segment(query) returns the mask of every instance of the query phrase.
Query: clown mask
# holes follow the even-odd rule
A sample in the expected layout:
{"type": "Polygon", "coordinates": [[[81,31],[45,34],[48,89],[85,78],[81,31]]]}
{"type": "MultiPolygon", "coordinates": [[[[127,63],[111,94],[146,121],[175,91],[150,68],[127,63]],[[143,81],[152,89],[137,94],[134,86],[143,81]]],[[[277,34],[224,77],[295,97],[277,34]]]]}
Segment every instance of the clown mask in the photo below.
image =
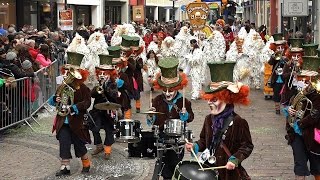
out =
{"type": "Polygon", "coordinates": [[[167,101],[172,101],[174,97],[175,98],[177,94],[177,91],[175,90],[171,91],[173,90],[165,89],[167,90],[163,90],[163,94],[165,97],[167,101]]]}
{"type": "Polygon", "coordinates": [[[213,99],[213,100],[208,101],[208,104],[210,108],[211,112],[211,114],[216,115],[220,114],[225,108],[226,107],[226,103],[222,101],[217,99],[213,99]]]}

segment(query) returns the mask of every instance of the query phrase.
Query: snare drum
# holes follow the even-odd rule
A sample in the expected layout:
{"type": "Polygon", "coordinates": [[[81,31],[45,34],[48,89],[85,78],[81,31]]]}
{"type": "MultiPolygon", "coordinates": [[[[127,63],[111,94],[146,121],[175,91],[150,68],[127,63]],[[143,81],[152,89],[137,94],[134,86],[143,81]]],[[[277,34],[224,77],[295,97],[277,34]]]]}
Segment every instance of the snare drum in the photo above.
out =
{"type": "Polygon", "coordinates": [[[167,136],[171,136],[178,137],[182,136],[184,129],[184,123],[179,119],[168,119],[170,120],[166,120],[164,126],[164,132],[167,136]]]}
{"type": "MultiPolygon", "coordinates": [[[[206,171],[199,170],[200,168],[199,164],[195,161],[180,161],[176,166],[172,180],[196,180],[218,180],[218,176],[216,172],[217,171],[209,170],[204,170],[206,171]]],[[[206,168],[210,167],[204,164],[203,165],[204,168],[206,168]]]]}
{"type": "Polygon", "coordinates": [[[131,141],[129,142],[135,141],[133,142],[140,141],[140,137],[141,125],[140,121],[136,120],[128,119],[122,119],[117,122],[116,125],[117,132],[116,133],[116,140],[122,142],[126,142],[131,141]]]}

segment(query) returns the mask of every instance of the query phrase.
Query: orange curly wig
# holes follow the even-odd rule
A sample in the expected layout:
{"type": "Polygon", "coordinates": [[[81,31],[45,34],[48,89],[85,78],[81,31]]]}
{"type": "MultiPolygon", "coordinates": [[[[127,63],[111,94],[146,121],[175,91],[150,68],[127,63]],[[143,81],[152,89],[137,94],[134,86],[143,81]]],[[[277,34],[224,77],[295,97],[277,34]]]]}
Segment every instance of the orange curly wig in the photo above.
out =
{"type": "Polygon", "coordinates": [[[105,75],[110,75],[110,79],[113,80],[117,78],[118,74],[116,70],[115,69],[111,70],[105,70],[96,68],[95,72],[96,74],[96,78],[99,79],[99,74],[100,76],[101,72],[104,72],[105,75]]]}
{"type": "Polygon", "coordinates": [[[248,96],[249,96],[250,89],[249,86],[243,85],[240,89],[238,93],[234,93],[227,89],[224,89],[217,92],[211,93],[205,93],[203,90],[201,93],[201,98],[205,100],[211,100],[218,99],[228,104],[236,104],[245,105],[249,105],[250,101],[248,96]]]}
{"type": "MultiPolygon", "coordinates": [[[[186,74],[181,72],[178,74],[180,75],[182,80],[181,81],[181,82],[176,86],[168,89],[171,91],[177,91],[182,89],[187,86],[188,82],[188,79],[186,74]]],[[[158,82],[159,77],[160,79],[161,73],[158,73],[156,76],[155,80],[153,81],[153,85],[154,89],[162,90],[166,90],[168,88],[161,86],[158,82]]]]}
{"type": "MultiPolygon", "coordinates": [[[[78,84],[80,84],[85,82],[90,74],[88,70],[84,69],[78,69],[78,70],[82,76],[82,79],[79,80],[77,79],[74,81],[78,84]]],[[[64,74],[66,73],[66,69],[63,67],[61,67],[60,70],[61,74],[65,75],[64,74]]]]}

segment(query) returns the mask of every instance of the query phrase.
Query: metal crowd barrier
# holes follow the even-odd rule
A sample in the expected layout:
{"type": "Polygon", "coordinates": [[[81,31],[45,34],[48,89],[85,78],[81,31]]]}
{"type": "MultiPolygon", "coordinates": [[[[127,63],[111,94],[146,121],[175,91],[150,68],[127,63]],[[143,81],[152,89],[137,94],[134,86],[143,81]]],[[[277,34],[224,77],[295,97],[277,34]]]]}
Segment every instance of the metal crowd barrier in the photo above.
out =
{"type": "Polygon", "coordinates": [[[0,108],[2,111],[0,114],[0,131],[11,127],[24,122],[33,130],[32,126],[30,125],[29,120],[33,120],[39,125],[34,116],[39,110],[44,109],[50,112],[50,107],[47,103],[49,98],[55,93],[56,89],[56,77],[59,76],[59,65],[61,65],[57,59],[49,66],[41,69],[36,72],[36,76],[33,78],[27,77],[14,80],[9,87],[5,87],[5,86],[0,89],[0,108]]]}

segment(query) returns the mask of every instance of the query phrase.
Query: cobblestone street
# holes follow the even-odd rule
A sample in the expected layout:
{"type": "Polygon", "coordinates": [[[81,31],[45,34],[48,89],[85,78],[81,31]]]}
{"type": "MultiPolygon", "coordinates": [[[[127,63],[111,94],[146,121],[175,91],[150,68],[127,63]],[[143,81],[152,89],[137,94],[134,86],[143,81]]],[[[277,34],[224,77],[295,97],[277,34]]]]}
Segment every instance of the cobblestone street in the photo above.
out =
{"type": "MultiPolygon", "coordinates": [[[[269,180],[273,179],[282,180],[286,179],[290,180],[294,179],[293,170],[293,161],[291,149],[287,144],[284,138],[285,132],[285,121],[283,116],[279,116],[274,113],[273,102],[264,100],[264,94],[260,91],[252,90],[251,95],[252,104],[248,107],[236,107],[236,112],[249,122],[252,137],[255,147],[251,156],[243,162],[243,166],[245,167],[252,179],[262,179],[269,180]]],[[[1,178],[6,180],[13,179],[55,179],[54,173],[59,168],[58,149],[58,142],[53,134],[51,134],[52,118],[55,113],[50,114],[44,111],[38,118],[41,126],[33,123],[34,132],[27,126],[11,130],[6,135],[2,135],[0,140],[0,163],[2,166],[0,170],[1,178]]],[[[113,147],[112,159],[107,161],[102,160],[102,155],[98,157],[93,158],[93,165],[92,170],[89,175],[85,176],[80,174],[81,168],[81,163],[79,159],[72,159],[71,170],[72,175],[65,179],[139,179],[150,180],[153,172],[154,159],[127,158],[127,153],[125,150],[127,144],[123,143],[116,143],[113,147]]],[[[195,118],[193,122],[189,124],[189,129],[193,130],[195,136],[194,140],[198,140],[204,118],[208,113],[208,109],[205,101],[200,100],[191,102],[195,114],[195,118]]],[[[149,128],[145,125],[145,116],[141,114],[133,114],[133,118],[141,121],[145,130],[149,128]]],[[[149,92],[147,91],[142,96],[142,102],[149,102],[149,92]]],[[[143,103],[142,111],[148,109],[148,103],[143,103]]],[[[186,153],[185,159],[190,159],[190,154],[186,153]]],[[[87,146],[92,152],[93,145],[87,146]]],[[[190,97],[189,90],[186,97],[190,97]]]]}

